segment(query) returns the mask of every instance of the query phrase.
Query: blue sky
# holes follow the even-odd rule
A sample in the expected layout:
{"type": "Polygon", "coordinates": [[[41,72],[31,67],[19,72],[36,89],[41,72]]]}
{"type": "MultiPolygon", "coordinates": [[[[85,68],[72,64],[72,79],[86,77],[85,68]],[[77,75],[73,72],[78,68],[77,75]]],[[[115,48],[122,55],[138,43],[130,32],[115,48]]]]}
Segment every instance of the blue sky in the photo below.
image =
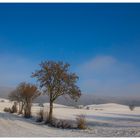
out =
{"type": "Polygon", "coordinates": [[[108,95],[114,96],[119,95],[139,96],[140,92],[140,50],[140,4],[97,4],[92,4],[0,4],[0,78],[0,86],[16,86],[19,82],[26,81],[34,82],[34,80],[30,78],[31,72],[38,68],[38,64],[43,60],[62,60],[71,64],[71,70],[77,73],[80,77],[78,84],[84,93],[88,93],[108,95]]]}

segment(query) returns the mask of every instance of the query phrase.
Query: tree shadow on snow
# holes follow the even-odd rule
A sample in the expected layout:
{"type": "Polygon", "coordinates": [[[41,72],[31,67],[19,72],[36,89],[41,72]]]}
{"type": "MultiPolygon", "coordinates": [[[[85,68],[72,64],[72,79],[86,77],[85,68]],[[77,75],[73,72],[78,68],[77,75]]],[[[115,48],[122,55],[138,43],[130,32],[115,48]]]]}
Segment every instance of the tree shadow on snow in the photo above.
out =
{"type": "Polygon", "coordinates": [[[126,114],[114,113],[106,113],[104,114],[117,115],[122,116],[135,117],[139,117],[140,119],[140,115],[132,114],[126,114]]]}
{"type": "MultiPolygon", "coordinates": [[[[140,118],[128,118],[128,117],[126,118],[122,117],[110,116],[106,116],[90,115],[85,115],[85,117],[87,120],[87,124],[90,126],[99,126],[104,127],[102,126],[107,127],[114,127],[112,126],[119,127],[128,127],[126,124],[125,126],[125,122],[127,124],[129,122],[131,122],[131,124],[135,122],[136,124],[136,122],[140,122],[140,118]],[[105,122],[106,121],[108,122],[105,122]],[[117,123],[114,123],[115,122],[117,123]]],[[[135,127],[133,126],[135,125],[130,125],[128,126],[131,127],[135,127]]],[[[140,126],[135,126],[136,127],[140,127],[140,126]]]]}
{"type": "Polygon", "coordinates": [[[36,122],[36,118],[35,117],[27,118],[22,117],[24,116],[19,115],[6,112],[0,112],[0,118],[5,119],[3,120],[7,120],[16,121],[16,120],[25,122],[37,125],[39,123],[36,122]]]}

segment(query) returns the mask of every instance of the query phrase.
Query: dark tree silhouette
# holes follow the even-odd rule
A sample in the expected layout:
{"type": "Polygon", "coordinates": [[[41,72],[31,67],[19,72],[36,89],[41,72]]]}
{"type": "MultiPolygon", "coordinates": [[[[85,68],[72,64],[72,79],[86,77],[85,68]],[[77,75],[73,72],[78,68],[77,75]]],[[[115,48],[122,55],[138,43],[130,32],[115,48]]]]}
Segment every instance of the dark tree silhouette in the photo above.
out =
{"type": "Polygon", "coordinates": [[[42,87],[43,92],[47,94],[49,97],[50,104],[49,117],[49,123],[53,122],[52,121],[53,109],[53,105],[54,101],[60,96],[65,95],[71,96],[69,97],[76,101],[81,96],[81,92],[78,86],[75,85],[78,79],[78,76],[74,73],[70,73],[69,71],[69,67],[70,65],[66,63],[66,64],[62,62],[49,61],[45,61],[40,64],[41,69],[40,70],[36,70],[31,76],[37,78],[37,80],[40,84],[41,89],[42,87]]]}

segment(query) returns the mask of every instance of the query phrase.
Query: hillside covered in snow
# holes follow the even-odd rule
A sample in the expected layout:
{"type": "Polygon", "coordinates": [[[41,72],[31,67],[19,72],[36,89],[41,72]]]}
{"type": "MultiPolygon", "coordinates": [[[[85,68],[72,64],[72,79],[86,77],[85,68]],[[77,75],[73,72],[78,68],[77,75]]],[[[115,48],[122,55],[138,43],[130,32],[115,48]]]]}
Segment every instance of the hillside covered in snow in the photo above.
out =
{"type": "MultiPolygon", "coordinates": [[[[134,111],[130,111],[128,107],[123,105],[111,103],[105,104],[95,105],[91,105],[85,106],[81,109],[76,108],[74,107],[57,104],[54,105],[54,115],[56,118],[63,119],[68,121],[72,121],[74,124],[76,116],[81,114],[85,115],[88,127],[88,128],[84,130],[72,129],[64,129],[51,127],[47,125],[43,124],[39,124],[35,121],[35,117],[28,119],[23,118],[23,117],[16,114],[12,114],[3,112],[4,107],[10,107],[12,103],[7,100],[3,99],[1,99],[0,106],[0,136],[3,137],[104,137],[135,137],[140,136],[140,107],[135,107],[134,111]]],[[[34,104],[32,108],[32,112],[33,116],[36,116],[36,113],[42,108],[37,105],[39,104],[34,104]]],[[[48,108],[48,103],[47,103],[45,104],[44,104],[46,111],[48,108]]]]}

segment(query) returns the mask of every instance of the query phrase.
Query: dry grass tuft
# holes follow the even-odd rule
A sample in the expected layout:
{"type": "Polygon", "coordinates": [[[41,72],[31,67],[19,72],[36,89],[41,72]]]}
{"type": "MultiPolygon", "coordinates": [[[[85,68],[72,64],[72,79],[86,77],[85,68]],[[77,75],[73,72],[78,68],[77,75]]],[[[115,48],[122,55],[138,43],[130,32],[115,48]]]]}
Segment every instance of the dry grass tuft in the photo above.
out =
{"type": "Polygon", "coordinates": [[[135,108],[135,105],[131,104],[130,103],[129,108],[132,112],[135,108]]]}
{"type": "Polygon", "coordinates": [[[86,115],[78,115],[76,119],[77,127],[79,129],[86,129],[87,127],[85,116],[86,115]]]}

